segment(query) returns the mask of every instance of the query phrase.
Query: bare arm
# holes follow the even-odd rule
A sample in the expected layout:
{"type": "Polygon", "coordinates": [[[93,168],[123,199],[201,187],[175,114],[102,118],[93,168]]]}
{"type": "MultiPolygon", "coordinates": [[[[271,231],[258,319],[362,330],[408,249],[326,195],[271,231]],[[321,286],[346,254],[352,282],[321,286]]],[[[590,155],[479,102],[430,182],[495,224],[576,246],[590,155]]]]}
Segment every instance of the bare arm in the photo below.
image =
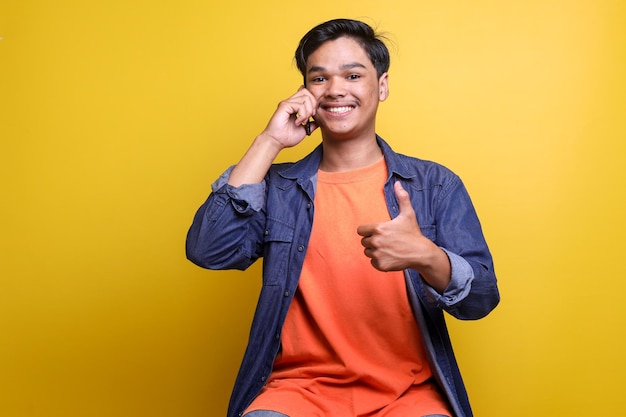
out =
{"type": "MultiPolygon", "coordinates": [[[[245,154],[231,173],[228,183],[233,186],[239,186],[243,184],[252,184],[261,182],[275,159],[282,149],[295,146],[305,138],[307,133],[303,125],[314,115],[317,107],[317,101],[307,89],[301,87],[296,93],[287,99],[280,102],[276,110],[265,129],[255,139],[245,154]]],[[[311,130],[317,128],[317,124],[311,123],[311,130]]]]}

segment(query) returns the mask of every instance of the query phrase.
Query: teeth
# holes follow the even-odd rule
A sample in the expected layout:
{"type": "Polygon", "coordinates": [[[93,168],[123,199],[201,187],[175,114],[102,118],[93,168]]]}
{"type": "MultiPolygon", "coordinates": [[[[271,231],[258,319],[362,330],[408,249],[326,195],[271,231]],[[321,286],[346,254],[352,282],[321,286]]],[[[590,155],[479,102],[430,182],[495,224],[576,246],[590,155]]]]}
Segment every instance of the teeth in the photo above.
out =
{"type": "Polygon", "coordinates": [[[329,111],[333,113],[344,113],[349,111],[353,109],[353,107],[345,106],[343,107],[334,107],[328,108],[328,112],[329,111]]]}

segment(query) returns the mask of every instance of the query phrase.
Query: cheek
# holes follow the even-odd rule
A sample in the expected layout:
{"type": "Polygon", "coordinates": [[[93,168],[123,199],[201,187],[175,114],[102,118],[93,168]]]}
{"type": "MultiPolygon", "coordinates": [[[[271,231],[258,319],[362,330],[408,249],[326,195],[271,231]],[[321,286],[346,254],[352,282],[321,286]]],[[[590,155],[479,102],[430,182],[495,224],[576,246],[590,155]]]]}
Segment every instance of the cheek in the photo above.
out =
{"type": "Polygon", "coordinates": [[[377,106],[381,96],[380,95],[380,91],[376,89],[368,92],[368,99],[369,103],[368,104],[372,106],[377,106]]]}
{"type": "Polygon", "coordinates": [[[314,97],[318,103],[319,105],[319,101],[323,98],[324,94],[324,90],[318,87],[319,88],[310,88],[308,89],[314,97]]]}
{"type": "Polygon", "coordinates": [[[381,97],[381,95],[382,87],[377,84],[375,85],[370,85],[367,92],[368,96],[369,97],[377,102],[381,97]]]}

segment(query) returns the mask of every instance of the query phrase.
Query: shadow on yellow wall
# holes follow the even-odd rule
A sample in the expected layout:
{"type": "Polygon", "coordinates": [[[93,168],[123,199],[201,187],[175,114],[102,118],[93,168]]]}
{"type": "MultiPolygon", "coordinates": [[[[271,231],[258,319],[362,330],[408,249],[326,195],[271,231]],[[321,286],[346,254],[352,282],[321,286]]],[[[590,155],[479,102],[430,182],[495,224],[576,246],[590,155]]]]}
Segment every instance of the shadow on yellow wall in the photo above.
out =
{"type": "MultiPolygon", "coordinates": [[[[186,262],[182,244],[193,213],[207,195],[214,178],[241,155],[281,99],[295,91],[301,81],[290,58],[301,35],[313,25],[333,17],[364,18],[389,33],[394,42],[390,81],[391,97],[382,107],[377,131],[399,151],[446,164],[462,176],[473,197],[495,257],[503,301],[491,317],[475,323],[450,322],[455,346],[478,417],[545,415],[618,415],[626,412],[620,397],[626,369],[623,336],[626,268],[620,260],[626,228],[625,97],[626,6],[620,1],[553,0],[503,3],[494,0],[430,2],[421,1],[361,2],[358,7],[325,1],[301,8],[291,2],[276,0],[269,8],[261,2],[103,2],[8,0],[0,5],[0,158],[2,205],[0,237],[0,416],[223,416],[243,349],[258,290],[259,264],[246,273],[203,271],[186,262]]],[[[316,135],[281,158],[299,159],[320,140],[316,135]]]]}

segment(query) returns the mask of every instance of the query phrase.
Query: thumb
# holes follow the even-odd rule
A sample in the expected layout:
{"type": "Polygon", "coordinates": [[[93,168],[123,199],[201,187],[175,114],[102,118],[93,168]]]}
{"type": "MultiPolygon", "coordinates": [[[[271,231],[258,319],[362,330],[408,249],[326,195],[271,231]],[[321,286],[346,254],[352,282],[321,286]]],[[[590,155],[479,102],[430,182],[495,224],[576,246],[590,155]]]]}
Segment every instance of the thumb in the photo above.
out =
{"type": "Polygon", "coordinates": [[[398,201],[400,214],[409,214],[414,217],[415,215],[414,210],[411,203],[409,193],[405,190],[400,182],[396,181],[394,184],[394,189],[396,197],[398,201]]]}

